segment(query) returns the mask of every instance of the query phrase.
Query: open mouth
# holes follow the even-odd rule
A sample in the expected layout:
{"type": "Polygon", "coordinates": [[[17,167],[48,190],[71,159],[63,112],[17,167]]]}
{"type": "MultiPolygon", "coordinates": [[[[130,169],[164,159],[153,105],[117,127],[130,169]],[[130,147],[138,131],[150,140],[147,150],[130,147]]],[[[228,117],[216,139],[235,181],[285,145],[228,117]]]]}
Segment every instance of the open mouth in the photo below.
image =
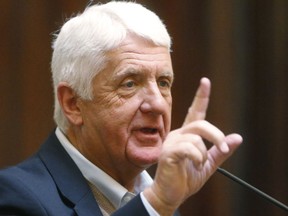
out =
{"type": "Polygon", "coordinates": [[[136,139],[141,145],[142,146],[154,146],[161,142],[161,129],[156,127],[151,126],[153,127],[146,126],[148,127],[143,126],[145,127],[140,127],[134,130],[133,131],[133,135],[136,139]]]}
{"type": "Polygon", "coordinates": [[[143,133],[148,134],[154,134],[158,133],[158,129],[154,128],[142,128],[139,130],[143,133]]]}

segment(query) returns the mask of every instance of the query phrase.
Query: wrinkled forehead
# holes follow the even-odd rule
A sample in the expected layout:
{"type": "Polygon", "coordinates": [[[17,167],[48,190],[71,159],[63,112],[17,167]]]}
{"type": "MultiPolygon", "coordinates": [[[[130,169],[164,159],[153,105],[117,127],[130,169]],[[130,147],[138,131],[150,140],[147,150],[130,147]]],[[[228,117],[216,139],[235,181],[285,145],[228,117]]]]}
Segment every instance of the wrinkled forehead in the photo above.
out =
{"type": "Polygon", "coordinates": [[[170,51],[168,47],[157,45],[151,41],[134,35],[128,35],[121,43],[118,47],[108,52],[107,53],[107,62],[106,67],[114,67],[117,73],[122,73],[123,69],[129,71],[132,73],[139,73],[139,71],[147,69],[164,71],[163,73],[173,76],[172,62],[171,61],[170,51]]]}

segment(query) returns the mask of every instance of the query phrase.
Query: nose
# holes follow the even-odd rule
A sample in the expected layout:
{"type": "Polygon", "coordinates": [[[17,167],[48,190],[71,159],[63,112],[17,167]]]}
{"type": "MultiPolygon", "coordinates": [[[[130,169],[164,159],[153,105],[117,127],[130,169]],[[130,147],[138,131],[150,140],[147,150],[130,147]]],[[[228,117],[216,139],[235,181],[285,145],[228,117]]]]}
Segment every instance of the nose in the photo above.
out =
{"type": "Polygon", "coordinates": [[[144,113],[149,113],[157,115],[159,115],[163,114],[168,111],[170,106],[171,96],[169,95],[163,95],[163,94],[159,88],[157,83],[151,83],[143,92],[143,101],[140,107],[140,110],[144,113]]]}

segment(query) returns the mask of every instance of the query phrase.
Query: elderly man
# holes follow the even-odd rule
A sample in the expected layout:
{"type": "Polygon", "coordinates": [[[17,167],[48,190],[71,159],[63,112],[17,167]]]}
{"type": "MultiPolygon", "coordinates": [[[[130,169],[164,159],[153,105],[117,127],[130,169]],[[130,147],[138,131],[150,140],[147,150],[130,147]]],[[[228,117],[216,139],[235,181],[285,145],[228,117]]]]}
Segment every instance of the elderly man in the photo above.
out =
{"type": "Polygon", "coordinates": [[[217,128],[204,119],[209,100],[210,82],[207,78],[203,78],[182,127],[170,132],[172,99],[171,90],[174,76],[170,56],[170,38],[163,24],[156,15],[139,4],[126,2],[111,2],[106,4],[90,6],[81,14],[71,19],[64,24],[54,42],[53,47],[52,69],[55,95],[55,106],[54,119],[58,126],[36,154],[22,163],[0,172],[0,215],[112,215],[173,215],[184,200],[198,191],[215,171],[219,165],[229,157],[242,141],[241,136],[237,134],[225,135],[217,128]],[[155,178],[153,182],[145,169],[158,162],[155,178]],[[210,149],[206,149],[203,139],[210,141],[213,145],[210,149]]]}

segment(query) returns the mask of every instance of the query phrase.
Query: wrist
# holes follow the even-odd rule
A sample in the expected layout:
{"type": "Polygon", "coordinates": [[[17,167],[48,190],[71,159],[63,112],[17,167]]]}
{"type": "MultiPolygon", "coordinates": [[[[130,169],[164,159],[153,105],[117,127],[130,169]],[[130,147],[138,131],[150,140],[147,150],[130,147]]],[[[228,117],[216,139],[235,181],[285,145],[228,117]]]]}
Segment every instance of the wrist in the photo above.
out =
{"type": "Polygon", "coordinates": [[[166,201],[162,199],[153,191],[154,190],[150,187],[148,188],[147,188],[143,191],[143,195],[144,195],[146,199],[152,207],[156,210],[159,215],[164,216],[172,216],[176,210],[177,210],[178,206],[171,205],[171,203],[164,202],[166,201]]]}

